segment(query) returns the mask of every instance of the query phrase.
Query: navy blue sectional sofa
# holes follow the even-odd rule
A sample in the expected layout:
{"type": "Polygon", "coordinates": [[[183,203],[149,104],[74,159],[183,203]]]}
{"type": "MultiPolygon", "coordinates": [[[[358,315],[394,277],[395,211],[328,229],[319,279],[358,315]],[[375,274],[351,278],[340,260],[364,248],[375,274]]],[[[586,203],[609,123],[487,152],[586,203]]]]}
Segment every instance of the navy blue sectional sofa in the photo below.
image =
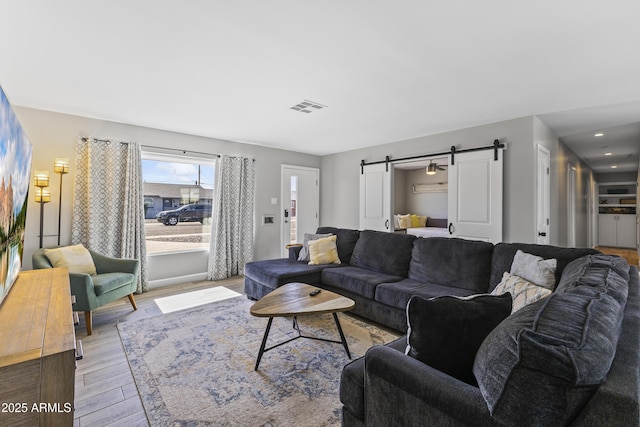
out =
{"type": "Polygon", "coordinates": [[[598,253],[592,249],[564,248],[527,244],[499,244],[451,238],[420,238],[410,235],[366,230],[362,231],[329,227],[319,227],[316,233],[323,234],[331,233],[337,236],[336,244],[341,265],[311,265],[297,260],[300,247],[290,248],[289,258],[250,262],[245,265],[245,294],[252,299],[258,299],[285,283],[300,282],[311,284],[349,297],[356,302],[354,313],[399,331],[407,332],[406,307],[411,296],[416,295],[428,298],[445,295],[464,296],[489,292],[501,281],[503,271],[509,271],[514,255],[518,249],[546,258],[558,258],[557,280],[568,262],[584,255],[598,253]]]}
{"type": "Polygon", "coordinates": [[[343,368],[340,386],[340,398],[343,405],[342,426],[403,426],[426,425],[469,426],[546,426],[559,425],[582,426],[640,426],[640,282],[637,266],[629,267],[622,258],[601,254],[594,249],[564,248],[544,245],[509,243],[492,244],[484,242],[442,238],[419,238],[399,234],[322,227],[316,232],[336,234],[341,265],[311,266],[296,260],[299,248],[291,248],[289,258],[248,263],[245,270],[245,292],[250,298],[258,299],[285,283],[296,281],[309,283],[347,296],[356,301],[356,314],[403,332],[407,331],[407,303],[411,297],[464,296],[490,292],[501,282],[503,272],[509,272],[517,249],[546,259],[557,258],[556,289],[551,295],[525,307],[505,319],[485,338],[475,356],[473,370],[478,383],[468,384],[405,354],[407,343],[406,336],[384,346],[374,346],[361,358],[353,361],[343,368]]]}

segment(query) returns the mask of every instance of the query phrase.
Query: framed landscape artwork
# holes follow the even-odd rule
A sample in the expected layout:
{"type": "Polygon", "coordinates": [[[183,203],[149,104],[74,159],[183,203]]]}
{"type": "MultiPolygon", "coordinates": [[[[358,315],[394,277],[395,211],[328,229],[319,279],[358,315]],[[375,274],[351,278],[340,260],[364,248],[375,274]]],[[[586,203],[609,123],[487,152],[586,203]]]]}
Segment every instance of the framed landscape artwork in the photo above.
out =
{"type": "Polygon", "coordinates": [[[32,153],[32,147],[23,130],[4,92],[0,86],[0,252],[0,303],[4,300],[21,269],[29,185],[32,153]]]}

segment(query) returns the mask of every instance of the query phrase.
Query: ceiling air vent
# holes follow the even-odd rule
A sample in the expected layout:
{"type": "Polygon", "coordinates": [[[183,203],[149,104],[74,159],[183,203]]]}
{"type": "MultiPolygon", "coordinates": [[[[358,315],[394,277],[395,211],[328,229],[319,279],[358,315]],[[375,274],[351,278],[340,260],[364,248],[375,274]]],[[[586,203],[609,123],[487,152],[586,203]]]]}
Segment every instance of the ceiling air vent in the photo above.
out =
{"type": "Polygon", "coordinates": [[[327,106],[313,101],[305,100],[304,101],[291,107],[289,107],[293,110],[298,111],[304,113],[311,113],[311,112],[319,110],[323,108],[327,108],[327,106]]]}

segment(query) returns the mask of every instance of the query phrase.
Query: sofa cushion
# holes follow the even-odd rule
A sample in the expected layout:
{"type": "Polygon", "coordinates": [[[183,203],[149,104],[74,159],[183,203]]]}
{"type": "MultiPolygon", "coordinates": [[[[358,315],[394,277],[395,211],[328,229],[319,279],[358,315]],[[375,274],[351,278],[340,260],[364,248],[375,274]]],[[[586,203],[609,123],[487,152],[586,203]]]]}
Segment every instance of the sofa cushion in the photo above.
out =
{"type": "Polygon", "coordinates": [[[348,264],[351,258],[355,246],[359,238],[360,231],[351,229],[345,229],[333,227],[319,227],[316,232],[320,234],[332,234],[337,236],[336,244],[341,263],[348,264]]]}
{"type": "Polygon", "coordinates": [[[301,282],[311,284],[316,284],[320,282],[321,277],[321,273],[325,268],[338,267],[340,265],[313,265],[288,259],[275,259],[271,260],[254,261],[245,264],[244,274],[254,281],[270,288],[275,289],[284,284],[294,282],[301,282]]]}
{"type": "Polygon", "coordinates": [[[497,296],[480,294],[468,297],[456,297],[448,296],[425,299],[421,297],[412,297],[407,306],[407,317],[408,325],[406,354],[444,373],[472,385],[477,385],[472,371],[475,355],[482,342],[491,331],[511,313],[512,298],[507,294],[497,296]]]}
{"type": "Polygon", "coordinates": [[[511,294],[513,302],[512,309],[512,313],[513,313],[526,306],[537,301],[538,300],[547,296],[553,292],[550,289],[534,284],[518,276],[505,272],[502,280],[491,293],[493,295],[501,295],[507,293],[511,294]]]}
{"type": "Polygon", "coordinates": [[[576,259],[586,255],[599,254],[600,252],[594,249],[584,248],[565,248],[548,245],[543,245],[519,243],[499,243],[494,246],[491,264],[491,273],[488,292],[493,290],[501,280],[504,272],[510,272],[514,257],[518,250],[541,257],[545,259],[555,258],[557,261],[555,276],[557,284],[567,264],[576,259]]]}
{"type": "Polygon", "coordinates": [[[110,273],[103,273],[92,276],[95,293],[98,296],[130,284],[134,281],[135,275],[129,273],[115,272],[110,273]]]}
{"type": "Polygon", "coordinates": [[[491,263],[493,248],[493,244],[487,242],[467,240],[455,238],[435,237],[431,238],[418,238],[414,242],[408,277],[417,281],[473,290],[479,293],[487,292],[488,284],[491,271],[491,263]]]}
{"type": "Polygon", "coordinates": [[[375,293],[375,289],[378,284],[383,283],[398,281],[402,279],[402,277],[385,274],[366,269],[350,266],[343,266],[345,267],[327,269],[322,272],[321,279],[322,283],[337,289],[343,289],[351,293],[373,300],[375,293]]]}
{"type": "Polygon", "coordinates": [[[524,308],[505,319],[485,340],[478,351],[473,369],[481,392],[493,417],[506,424],[565,425],[571,422],[606,377],[614,357],[628,291],[628,280],[616,271],[625,262],[612,256],[596,255],[581,258],[570,263],[563,274],[562,286],[549,296],[524,308]]]}
{"type": "Polygon", "coordinates": [[[411,279],[404,279],[393,283],[382,283],[377,286],[375,292],[375,300],[378,302],[404,310],[405,310],[409,301],[412,296],[419,296],[427,298],[450,295],[455,296],[468,296],[477,292],[466,289],[421,282],[411,279]]]}
{"type": "MultiPolygon", "coordinates": [[[[361,357],[352,361],[344,367],[341,374],[340,387],[339,393],[341,402],[347,407],[352,414],[360,418],[364,418],[364,383],[365,365],[364,367],[365,358],[361,357]]],[[[404,336],[386,345],[386,346],[404,353],[406,346],[406,337],[404,336]]]]}
{"type": "Polygon", "coordinates": [[[402,234],[365,230],[360,232],[360,236],[354,248],[350,263],[351,265],[365,269],[394,276],[407,277],[407,273],[411,257],[413,243],[415,236],[402,234]]]}
{"type": "Polygon", "coordinates": [[[556,282],[555,277],[555,273],[557,262],[556,258],[546,259],[518,250],[515,255],[511,266],[510,273],[538,286],[546,288],[552,291],[555,289],[556,282]]]}
{"type": "Polygon", "coordinates": [[[336,236],[333,235],[328,237],[318,239],[309,242],[309,251],[310,259],[308,264],[311,265],[341,264],[338,254],[336,244],[336,236]]]}
{"type": "Polygon", "coordinates": [[[329,233],[325,234],[317,234],[305,233],[303,243],[298,255],[297,260],[306,262],[310,261],[309,250],[309,241],[311,241],[331,236],[332,234],[329,233]]]}

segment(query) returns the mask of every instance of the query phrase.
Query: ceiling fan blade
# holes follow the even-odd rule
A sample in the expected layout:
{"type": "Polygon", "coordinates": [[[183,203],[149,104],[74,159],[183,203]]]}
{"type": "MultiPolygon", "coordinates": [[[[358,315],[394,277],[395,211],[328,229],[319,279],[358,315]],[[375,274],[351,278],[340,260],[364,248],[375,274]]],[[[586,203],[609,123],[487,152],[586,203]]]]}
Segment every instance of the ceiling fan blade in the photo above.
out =
{"type": "Polygon", "coordinates": [[[441,171],[447,170],[444,168],[446,167],[443,167],[439,165],[436,166],[436,168],[441,171]]]}

